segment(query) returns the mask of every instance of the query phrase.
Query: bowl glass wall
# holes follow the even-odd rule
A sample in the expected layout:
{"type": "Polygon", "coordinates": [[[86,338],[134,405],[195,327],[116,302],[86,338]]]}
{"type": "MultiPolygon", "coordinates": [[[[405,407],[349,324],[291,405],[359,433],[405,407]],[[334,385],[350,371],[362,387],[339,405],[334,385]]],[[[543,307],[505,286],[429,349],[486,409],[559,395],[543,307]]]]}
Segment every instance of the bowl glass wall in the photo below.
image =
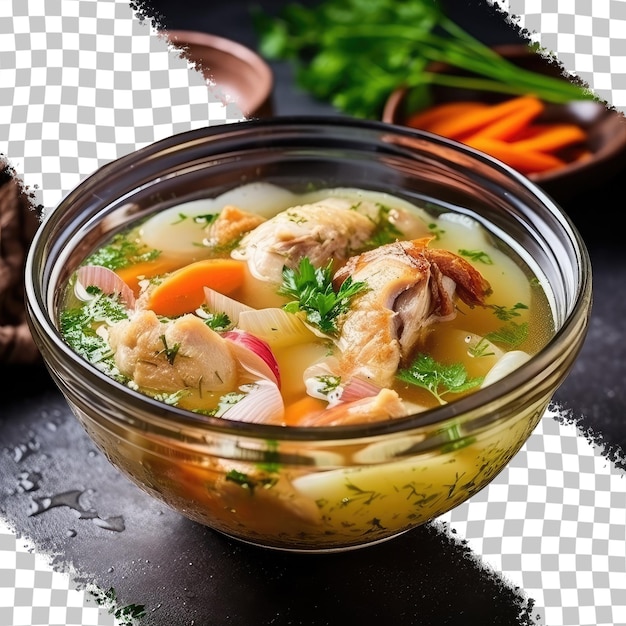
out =
{"type": "Polygon", "coordinates": [[[299,551],[333,551],[350,549],[383,541],[445,513],[487,485],[527,440],[574,362],[586,334],[591,302],[591,268],[586,248],[568,218],[546,195],[524,178],[489,158],[448,140],[381,123],[329,118],[281,118],[242,122],[192,131],[163,140],[107,165],[79,185],[46,218],[31,247],[26,270],[27,308],[32,332],[53,378],[83,426],[110,461],[142,488],[186,516],[235,538],[272,548],[299,551]],[[386,192],[423,206],[430,203],[450,210],[469,211],[507,244],[523,247],[525,260],[550,287],[556,335],[542,351],[503,380],[462,399],[415,416],[369,425],[311,428],[280,427],[207,418],[160,403],[120,385],[72,352],[59,334],[57,323],[65,283],[81,261],[94,249],[134,221],[175,204],[218,195],[234,187],[256,181],[270,182],[297,192],[316,187],[356,187],[386,192]]]}

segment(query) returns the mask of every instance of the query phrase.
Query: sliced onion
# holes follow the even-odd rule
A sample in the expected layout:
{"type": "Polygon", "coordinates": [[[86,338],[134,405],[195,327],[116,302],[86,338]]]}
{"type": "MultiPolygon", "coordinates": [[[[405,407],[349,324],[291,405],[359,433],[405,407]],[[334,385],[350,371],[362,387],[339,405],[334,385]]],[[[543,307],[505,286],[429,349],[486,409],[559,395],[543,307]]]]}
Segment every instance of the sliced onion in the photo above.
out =
{"type": "Polygon", "coordinates": [[[301,343],[306,343],[314,340],[315,336],[300,317],[277,307],[272,307],[261,309],[250,309],[240,312],[237,323],[238,327],[264,340],[272,347],[283,347],[301,343]]]}
{"type": "Polygon", "coordinates": [[[341,397],[341,402],[350,402],[376,396],[381,391],[381,387],[373,383],[369,380],[357,377],[353,377],[348,381],[344,387],[343,393],[341,397]]]}
{"type": "Polygon", "coordinates": [[[114,272],[108,268],[102,266],[90,265],[80,267],[77,271],[77,280],[74,291],[76,296],[83,301],[89,301],[93,297],[87,291],[87,287],[93,286],[99,289],[107,295],[117,295],[129,310],[135,308],[135,296],[131,288],[114,272]]]}
{"type": "Polygon", "coordinates": [[[261,339],[245,331],[239,330],[226,331],[222,336],[230,342],[236,357],[242,366],[248,373],[252,375],[254,381],[261,379],[272,381],[280,388],[280,372],[278,363],[271,349],[267,343],[261,339]]]}
{"type": "Polygon", "coordinates": [[[281,425],[284,420],[284,402],[276,384],[268,380],[260,380],[253,383],[241,386],[240,390],[245,392],[245,396],[222,414],[224,419],[257,423],[276,424],[281,425]]]}
{"type": "Polygon", "coordinates": [[[336,404],[340,399],[343,393],[343,387],[340,385],[329,393],[326,393],[321,390],[324,386],[322,379],[326,377],[336,377],[337,361],[333,356],[308,366],[303,373],[303,378],[307,394],[312,397],[323,400],[329,403],[336,404]]]}
{"type": "Polygon", "coordinates": [[[225,313],[233,325],[238,325],[239,321],[239,316],[246,311],[253,311],[253,308],[223,294],[208,287],[204,287],[205,303],[209,310],[216,313],[225,313]]]}
{"type": "Polygon", "coordinates": [[[337,376],[337,361],[333,356],[312,365],[306,369],[303,375],[307,395],[327,401],[329,409],[342,403],[354,402],[366,398],[377,396],[381,390],[380,386],[374,384],[369,380],[358,377],[351,377],[344,383],[339,385],[329,393],[324,393],[319,389],[324,387],[323,378],[337,376]]]}
{"type": "Polygon", "coordinates": [[[524,351],[514,350],[504,354],[489,371],[484,378],[481,388],[483,388],[499,380],[513,371],[530,359],[530,355],[524,351]]]}

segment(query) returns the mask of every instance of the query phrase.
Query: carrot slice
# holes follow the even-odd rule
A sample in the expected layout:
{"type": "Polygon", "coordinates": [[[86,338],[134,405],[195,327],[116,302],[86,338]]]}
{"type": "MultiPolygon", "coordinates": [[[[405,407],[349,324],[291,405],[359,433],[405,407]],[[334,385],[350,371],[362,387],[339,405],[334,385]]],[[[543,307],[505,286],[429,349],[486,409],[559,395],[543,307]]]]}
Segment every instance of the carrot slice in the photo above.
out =
{"type": "Polygon", "coordinates": [[[134,291],[136,296],[139,292],[139,282],[144,279],[173,271],[180,263],[180,261],[158,258],[151,261],[146,261],[122,268],[116,270],[116,274],[134,291]]]}
{"type": "Polygon", "coordinates": [[[203,304],[205,297],[204,290],[205,286],[224,294],[229,294],[242,285],[245,275],[245,263],[232,259],[207,259],[192,263],[172,273],[153,289],[148,298],[147,307],[160,315],[173,317],[194,311],[203,304]]]}
{"type": "Polygon", "coordinates": [[[326,406],[326,403],[319,399],[307,395],[300,399],[286,406],[285,409],[284,420],[287,425],[297,425],[306,416],[316,414],[324,410],[326,406]]]}
{"type": "Polygon", "coordinates": [[[535,131],[532,136],[512,142],[517,149],[542,151],[545,152],[554,152],[577,143],[581,143],[585,141],[587,136],[584,130],[579,126],[575,124],[538,124],[534,127],[535,131]]]}
{"type": "Polygon", "coordinates": [[[549,153],[519,149],[513,144],[498,140],[477,137],[473,137],[464,142],[468,145],[489,155],[505,163],[524,174],[543,172],[563,166],[567,163],[561,159],[549,153]]]}
{"type": "Polygon", "coordinates": [[[479,129],[473,136],[488,139],[493,139],[509,141],[526,128],[534,121],[537,116],[543,112],[544,106],[540,100],[536,99],[529,99],[524,107],[516,108],[505,115],[479,129]]]}
{"type": "Polygon", "coordinates": [[[411,127],[425,130],[429,130],[432,124],[437,123],[447,119],[452,116],[464,115],[479,109],[486,109],[489,105],[480,102],[470,101],[452,101],[438,104],[426,109],[418,111],[407,118],[406,125],[411,127]]]}
{"type": "Polygon", "coordinates": [[[452,139],[459,139],[470,134],[475,133],[484,127],[511,114],[513,111],[525,109],[536,106],[537,98],[531,95],[525,95],[511,98],[500,103],[489,106],[486,108],[468,112],[467,114],[450,119],[444,120],[431,126],[430,130],[436,133],[452,139]]]}

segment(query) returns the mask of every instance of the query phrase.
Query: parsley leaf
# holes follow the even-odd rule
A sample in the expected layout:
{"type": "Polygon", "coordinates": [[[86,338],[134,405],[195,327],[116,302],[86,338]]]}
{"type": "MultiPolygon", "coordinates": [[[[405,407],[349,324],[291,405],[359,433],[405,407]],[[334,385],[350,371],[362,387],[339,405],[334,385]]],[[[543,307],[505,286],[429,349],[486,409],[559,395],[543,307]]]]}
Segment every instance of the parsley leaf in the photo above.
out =
{"type": "Polygon", "coordinates": [[[206,316],[204,319],[205,324],[214,331],[223,331],[231,327],[232,327],[232,322],[226,312],[211,312],[206,305],[202,305],[202,310],[206,316]]]}
{"type": "Polygon", "coordinates": [[[483,382],[483,377],[468,378],[467,370],[461,362],[448,365],[436,361],[429,355],[420,353],[408,368],[399,370],[396,377],[402,381],[425,389],[435,396],[440,404],[446,403],[442,396],[451,393],[462,393],[478,386],[483,382]]]}
{"type": "Polygon", "coordinates": [[[332,260],[324,267],[316,268],[307,257],[303,257],[296,269],[283,268],[283,282],[277,293],[295,299],[282,307],[287,311],[293,313],[300,311],[305,313],[307,321],[329,335],[336,335],[339,331],[337,324],[338,316],[348,311],[353,297],[369,289],[364,282],[353,282],[349,276],[335,293],[332,283],[332,260]]]}

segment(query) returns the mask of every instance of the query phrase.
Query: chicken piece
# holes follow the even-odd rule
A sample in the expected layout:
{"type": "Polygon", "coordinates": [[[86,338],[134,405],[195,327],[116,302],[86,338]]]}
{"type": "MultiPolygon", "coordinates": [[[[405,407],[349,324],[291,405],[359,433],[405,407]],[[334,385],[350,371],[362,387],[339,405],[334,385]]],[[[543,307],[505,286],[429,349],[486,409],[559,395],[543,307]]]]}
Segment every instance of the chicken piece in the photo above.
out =
{"type": "Polygon", "coordinates": [[[165,323],[161,322],[153,311],[140,309],[130,320],[122,320],[109,329],[109,342],[114,354],[116,365],[122,373],[141,387],[169,393],[188,388],[202,391],[229,391],[237,386],[237,363],[226,340],[212,330],[199,318],[190,314],[165,323]]]}
{"type": "Polygon", "coordinates": [[[314,203],[296,206],[279,213],[265,222],[243,237],[239,245],[232,253],[233,257],[247,261],[251,274],[261,280],[281,283],[283,266],[295,268],[303,257],[307,257],[316,266],[325,266],[331,258],[340,264],[357,251],[362,249],[376,228],[376,218],[380,210],[375,203],[364,201],[355,204],[352,200],[345,198],[328,198],[314,203]]]}
{"type": "Polygon", "coordinates": [[[431,323],[452,318],[456,315],[455,294],[469,306],[482,305],[490,287],[480,273],[464,259],[451,252],[427,247],[431,237],[416,240],[391,243],[351,258],[335,274],[333,282],[337,290],[349,275],[353,281],[363,281],[369,289],[355,299],[348,314],[343,319],[337,344],[341,352],[339,372],[342,377],[361,376],[382,387],[391,387],[396,370],[402,362],[410,356],[424,327],[431,323]]]}
{"type": "Polygon", "coordinates": [[[348,425],[360,423],[371,423],[405,416],[409,414],[409,409],[405,406],[397,393],[391,389],[383,388],[376,395],[345,403],[341,403],[310,416],[300,422],[298,426],[329,426],[348,425]]]}
{"type": "Polygon", "coordinates": [[[236,245],[241,237],[266,221],[266,218],[256,214],[244,211],[233,205],[226,205],[212,223],[205,228],[206,236],[204,240],[204,244],[215,248],[228,247],[236,245]]]}

